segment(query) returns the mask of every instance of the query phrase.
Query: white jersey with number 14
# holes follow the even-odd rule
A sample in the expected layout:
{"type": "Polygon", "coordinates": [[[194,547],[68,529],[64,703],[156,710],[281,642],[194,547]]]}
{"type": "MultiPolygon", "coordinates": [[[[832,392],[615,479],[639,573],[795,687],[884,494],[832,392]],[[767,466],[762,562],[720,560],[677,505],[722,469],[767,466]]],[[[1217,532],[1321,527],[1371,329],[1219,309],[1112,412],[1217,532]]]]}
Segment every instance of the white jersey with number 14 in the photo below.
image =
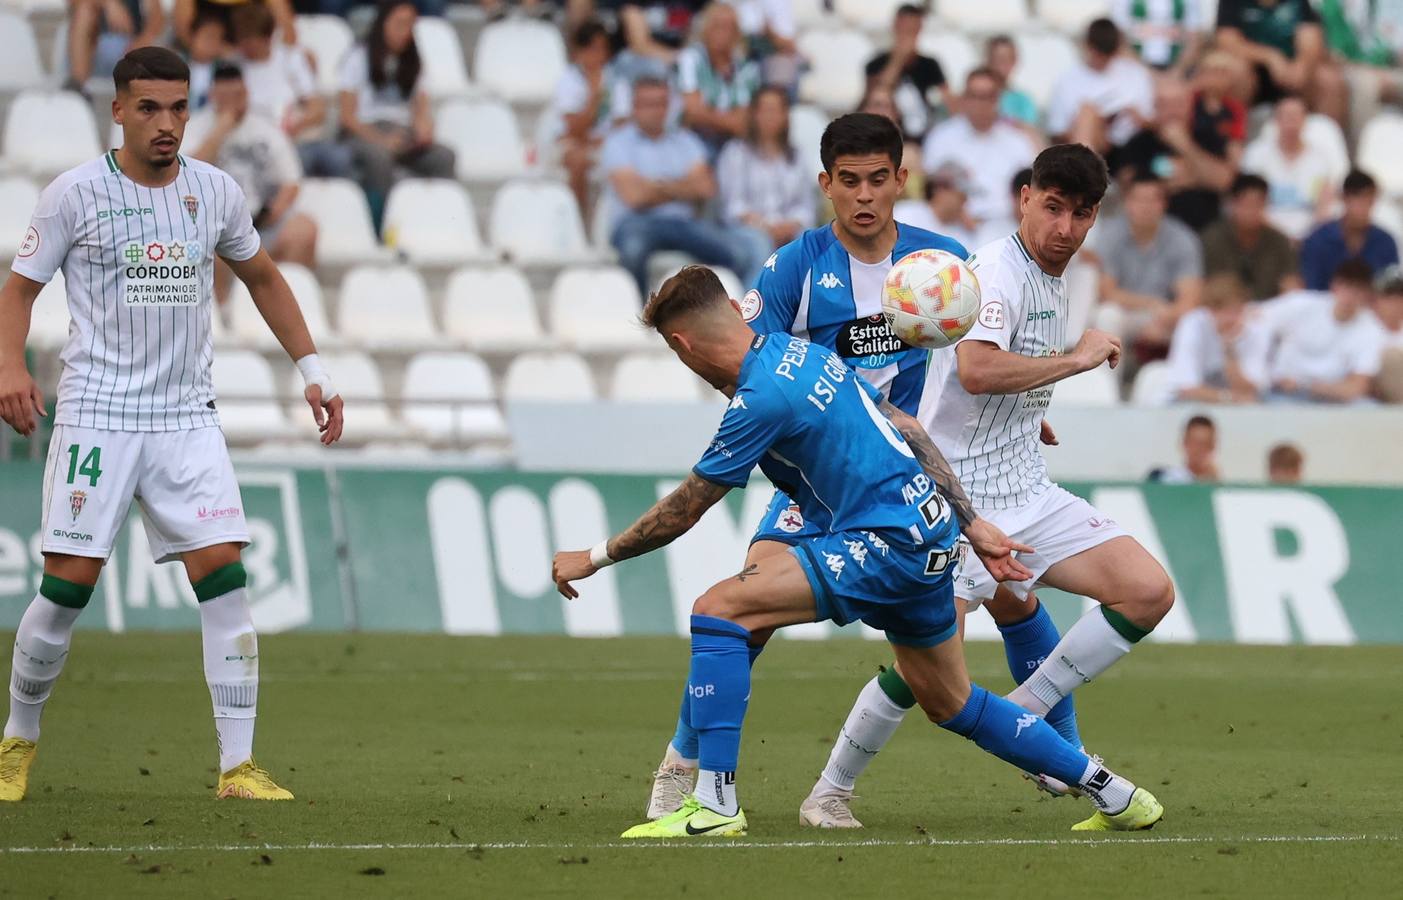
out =
{"type": "Polygon", "coordinates": [[[47,283],[62,270],[72,324],[61,357],[63,364],[55,423],[111,431],[159,432],[218,426],[211,377],[214,254],[239,262],[253,257],[261,247],[243,193],[227,173],[205,163],[179,156],[177,178],[163,189],[138,185],[121,172],[113,152],[61,174],[42,193],[12,270],[36,282],[47,283]]]}

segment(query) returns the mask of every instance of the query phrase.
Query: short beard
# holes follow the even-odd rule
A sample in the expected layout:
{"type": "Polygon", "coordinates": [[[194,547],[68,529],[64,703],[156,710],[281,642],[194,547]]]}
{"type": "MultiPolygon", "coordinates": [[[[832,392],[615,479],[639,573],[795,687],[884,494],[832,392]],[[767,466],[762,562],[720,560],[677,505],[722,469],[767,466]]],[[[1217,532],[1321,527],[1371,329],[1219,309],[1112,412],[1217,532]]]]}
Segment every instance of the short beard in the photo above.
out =
{"type": "Polygon", "coordinates": [[[169,167],[177,161],[177,156],[173,155],[170,159],[153,159],[148,161],[150,165],[155,168],[164,168],[169,167]]]}

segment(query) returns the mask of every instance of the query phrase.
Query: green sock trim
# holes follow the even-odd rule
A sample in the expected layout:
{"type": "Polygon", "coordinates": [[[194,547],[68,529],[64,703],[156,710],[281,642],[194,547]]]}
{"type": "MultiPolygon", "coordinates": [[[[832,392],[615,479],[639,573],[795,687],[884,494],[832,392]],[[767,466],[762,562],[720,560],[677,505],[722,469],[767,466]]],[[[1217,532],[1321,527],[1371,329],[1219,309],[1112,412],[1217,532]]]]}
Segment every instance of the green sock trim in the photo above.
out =
{"type": "Polygon", "coordinates": [[[1114,630],[1132,644],[1137,643],[1151,632],[1149,630],[1143,629],[1132,623],[1121,614],[1106,606],[1102,606],[1101,610],[1105,618],[1114,630]]]}
{"type": "Polygon", "coordinates": [[[235,562],[217,569],[193,585],[197,600],[202,603],[247,586],[247,573],[241,562],[235,562]]]}
{"type": "Polygon", "coordinates": [[[894,668],[881,667],[877,678],[879,686],[890,700],[903,709],[910,709],[916,705],[916,701],[909,687],[894,668]]]}
{"type": "Polygon", "coordinates": [[[84,609],[89,602],[96,587],[76,583],[44,573],[41,580],[39,591],[41,595],[58,605],[73,609],[84,609]]]}

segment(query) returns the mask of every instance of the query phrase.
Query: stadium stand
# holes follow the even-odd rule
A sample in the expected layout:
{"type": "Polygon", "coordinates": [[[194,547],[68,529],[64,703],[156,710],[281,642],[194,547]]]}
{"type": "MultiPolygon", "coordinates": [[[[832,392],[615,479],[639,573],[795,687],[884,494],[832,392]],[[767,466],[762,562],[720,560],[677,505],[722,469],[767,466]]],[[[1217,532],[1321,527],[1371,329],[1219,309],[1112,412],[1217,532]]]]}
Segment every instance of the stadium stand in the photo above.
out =
{"type": "Polygon", "coordinates": [[[493,268],[467,267],[454,271],[445,288],[444,321],[446,335],[470,349],[483,353],[516,353],[550,346],[554,340],[545,334],[530,285],[520,270],[507,266],[493,268]]]}
{"type": "Polygon", "coordinates": [[[486,252],[479,234],[473,202],[467,191],[455,181],[440,179],[404,179],[395,185],[387,200],[385,214],[385,234],[388,242],[414,264],[425,266],[449,266],[483,258],[486,252]]]}
{"type": "Polygon", "coordinates": [[[467,353],[421,353],[412,358],[404,373],[403,394],[415,400],[403,404],[403,418],[417,435],[435,444],[448,445],[504,440],[507,436],[506,424],[496,404],[491,375],[486,363],[479,357],[467,353]]]}
{"type": "Polygon", "coordinates": [[[514,359],[507,372],[502,394],[507,401],[586,402],[596,400],[598,395],[593,375],[583,358],[572,353],[525,353],[514,359]]]}

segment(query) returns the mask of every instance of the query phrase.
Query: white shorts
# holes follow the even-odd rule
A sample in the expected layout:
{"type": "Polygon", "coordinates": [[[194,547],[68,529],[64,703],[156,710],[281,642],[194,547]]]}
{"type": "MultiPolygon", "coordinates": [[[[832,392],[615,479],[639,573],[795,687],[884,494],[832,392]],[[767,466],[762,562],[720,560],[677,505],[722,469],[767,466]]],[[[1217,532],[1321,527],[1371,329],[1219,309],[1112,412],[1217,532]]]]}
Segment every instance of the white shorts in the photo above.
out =
{"type": "Polygon", "coordinates": [[[42,520],[42,552],[107,559],[134,499],[139,503],[152,552],[157,562],[176,560],[181,553],[222,543],[248,544],[249,538],[239,489],[222,431],[218,426],[167,432],[123,432],[56,425],[52,435],[44,477],[42,520]]]}
{"type": "MultiPolygon", "coordinates": [[[[1054,484],[1023,507],[980,511],[981,516],[1002,530],[1015,541],[1033,547],[1036,553],[1018,555],[1018,560],[1034,574],[1030,581],[1003,583],[1021,600],[1025,600],[1043,574],[1056,563],[1127,533],[1115,521],[1103,515],[1085,500],[1054,484]]],[[[997,584],[974,552],[961,553],[955,581],[955,593],[971,610],[994,596],[997,584]]]]}

